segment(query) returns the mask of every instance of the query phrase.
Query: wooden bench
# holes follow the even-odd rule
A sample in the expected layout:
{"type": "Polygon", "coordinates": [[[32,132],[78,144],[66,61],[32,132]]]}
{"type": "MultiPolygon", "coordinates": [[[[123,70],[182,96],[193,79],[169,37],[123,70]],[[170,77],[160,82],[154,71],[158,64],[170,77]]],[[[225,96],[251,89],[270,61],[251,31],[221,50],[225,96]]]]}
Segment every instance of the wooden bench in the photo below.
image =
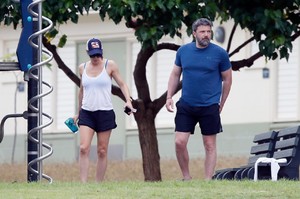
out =
{"type": "Polygon", "coordinates": [[[234,168],[230,168],[218,170],[216,171],[214,177],[213,175],[213,179],[225,179],[229,180],[236,179],[241,179],[245,177],[247,177],[243,175],[251,168],[255,166],[254,165],[257,159],[261,157],[272,157],[274,152],[275,140],[278,132],[274,131],[271,131],[267,132],[255,135],[253,142],[255,145],[251,147],[250,156],[248,160],[248,164],[244,166],[234,168]]]}
{"type": "MultiPolygon", "coordinates": [[[[297,127],[292,127],[283,129],[279,131],[276,140],[274,152],[272,158],[277,159],[286,159],[286,163],[279,163],[280,168],[278,172],[277,178],[280,179],[299,180],[299,176],[300,154],[300,126],[295,126],[297,127]]],[[[258,175],[258,179],[271,179],[271,170],[270,163],[259,163],[257,170],[258,175]]],[[[248,174],[249,178],[253,179],[253,172],[248,174]]]]}
{"type": "Polygon", "coordinates": [[[275,145],[276,140],[278,132],[276,131],[272,131],[260,134],[259,134],[255,136],[253,142],[257,144],[257,145],[251,147],[251,151],[249,152],[253,155],[248,158],[248,164],[239,168],[235,173],[234,175],[234,179],[238,180],[245,179],[249,178],[249,173],[253,174],[254,177],[254,167],[255,163],[259,158],[263,158],[264,157],[269,158],[273,157],[273,156],[275,145]]]}

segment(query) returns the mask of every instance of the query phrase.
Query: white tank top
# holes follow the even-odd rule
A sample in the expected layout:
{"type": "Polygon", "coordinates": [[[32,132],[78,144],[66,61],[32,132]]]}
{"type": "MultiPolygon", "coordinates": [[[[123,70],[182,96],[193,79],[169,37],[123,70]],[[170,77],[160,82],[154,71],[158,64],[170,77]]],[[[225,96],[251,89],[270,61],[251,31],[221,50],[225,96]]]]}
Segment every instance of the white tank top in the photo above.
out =
{"type": "Polygon", "coordinates": [[[112,110],[113,108],[112,102],[111,99],[111,93],[112,81],[106,70],[106,68],[108,60],[106,60],[105,64],[102,71],[101,72],[98,76],[94,77],[89,77],[86,72],[86,63],[84,66],[84,70],[82,76],[83,95],[82,104],[82,109],[90,111],[105,110],[112,110]]]}

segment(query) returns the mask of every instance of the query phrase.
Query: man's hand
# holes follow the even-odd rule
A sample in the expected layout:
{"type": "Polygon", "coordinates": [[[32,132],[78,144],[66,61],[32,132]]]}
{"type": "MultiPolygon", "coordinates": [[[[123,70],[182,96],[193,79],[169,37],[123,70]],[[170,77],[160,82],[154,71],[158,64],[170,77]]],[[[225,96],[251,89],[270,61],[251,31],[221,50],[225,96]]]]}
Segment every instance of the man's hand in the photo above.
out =
{"type": "Polygon", "coordinates": [[[174,112],[174,103],[172,98],[167,98],[166,105],[165,105],[167,110],[170,112],[174,112]]]}

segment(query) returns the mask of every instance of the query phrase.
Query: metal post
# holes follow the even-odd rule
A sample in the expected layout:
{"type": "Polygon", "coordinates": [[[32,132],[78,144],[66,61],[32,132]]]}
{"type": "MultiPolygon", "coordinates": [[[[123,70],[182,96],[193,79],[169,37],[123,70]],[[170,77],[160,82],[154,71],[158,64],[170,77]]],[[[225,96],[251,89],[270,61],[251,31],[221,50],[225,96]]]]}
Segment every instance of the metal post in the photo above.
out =
{"type": "MultiPolygon", "coordinates": [[[[42,98],[39,98],[38,101],[38,125],[39,127],[42,126],[43,122],[43,115],[42,98]]],[[[39,128],[38,133],[38,141],[39,139],[38,148],[38,157],[42,157],[43,155],[42,151],[43,147],[43,143],[42,128],[39,128]]],[[[38,50],[37,59],[38,57],[37,63],[41,63],[42,61],[42,34],[39,34],[38,38],[37,36],[38,42],[38,50]]],[[[42,86],[42,67],[38,67],[38,95],[42,94],[43,93],[42,86]]],[[[38,31],[42,30],[42,3],[41,1],[38,5],[38,31]]],[[[42,181],[43,169],[42,161],[39,161],[38,173],[39,173],[38,179],[42,181]]]]}
{"type": "MultiPolygon", "coordinates": [[[[27,138],[28,142],[28,146],[27,161],[28,164],[32,161],[38,158],[38,144],[27,138]]],[[[34,129],[38,126],[38,115],[32,110],[28,107],[28,132],[34,129]]],[[[37,81],[32,78],[29,78],[28,85],[28,101],[34,97],[38,94],[38,85],[37,81]]],[[[28,182],[31,182],[38,181],[38,174],[35,173],[28,169],[27,178],[28,182]]],[[[34,65],[38,63],[38,59],[37,54],[38,54],[37,49],[33,48],[32,65],[34,65]]],[[[33,25],[33,33],[37,31],[38,31],[38,25],[34,20],[32,21],[33,25]]],[[[38,161],[31,166],[32,169],[38,171],[39,168],[38,161]]],[[[31,134],[33,138],[38,140],[38,134],[39,133],[35,132],[31,134]]],[[[38,102],[35,101],[31,104],[35,107],[38,107],[38,102]]],[[[36,75],[38,74],[38,70],[36,69],[32,71],[32,74],[36,75]]],[[[37,44],[37,40],[35,39],[32,41],[36,44],[37,44]]],[[[33,1],[30,1],[26,7],[27,10],[28,5],[33,1]]],[[[34,8],[36,12],[36,10],[38,8],[34,8]]]]}

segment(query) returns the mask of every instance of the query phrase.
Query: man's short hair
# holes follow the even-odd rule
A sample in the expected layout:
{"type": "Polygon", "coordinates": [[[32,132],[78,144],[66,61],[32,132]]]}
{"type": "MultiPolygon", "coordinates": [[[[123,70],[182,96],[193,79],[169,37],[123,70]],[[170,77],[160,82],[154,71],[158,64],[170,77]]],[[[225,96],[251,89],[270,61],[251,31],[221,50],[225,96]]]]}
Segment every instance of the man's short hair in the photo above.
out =
{"type": "Polygon", "coordinates": [[[209,19],[205,18],[200,18],[196,20],[192,25],[192,30],[195,32],[199,26],[208,26],[212,27],[213,24],[212,23],[209,19]]]}

